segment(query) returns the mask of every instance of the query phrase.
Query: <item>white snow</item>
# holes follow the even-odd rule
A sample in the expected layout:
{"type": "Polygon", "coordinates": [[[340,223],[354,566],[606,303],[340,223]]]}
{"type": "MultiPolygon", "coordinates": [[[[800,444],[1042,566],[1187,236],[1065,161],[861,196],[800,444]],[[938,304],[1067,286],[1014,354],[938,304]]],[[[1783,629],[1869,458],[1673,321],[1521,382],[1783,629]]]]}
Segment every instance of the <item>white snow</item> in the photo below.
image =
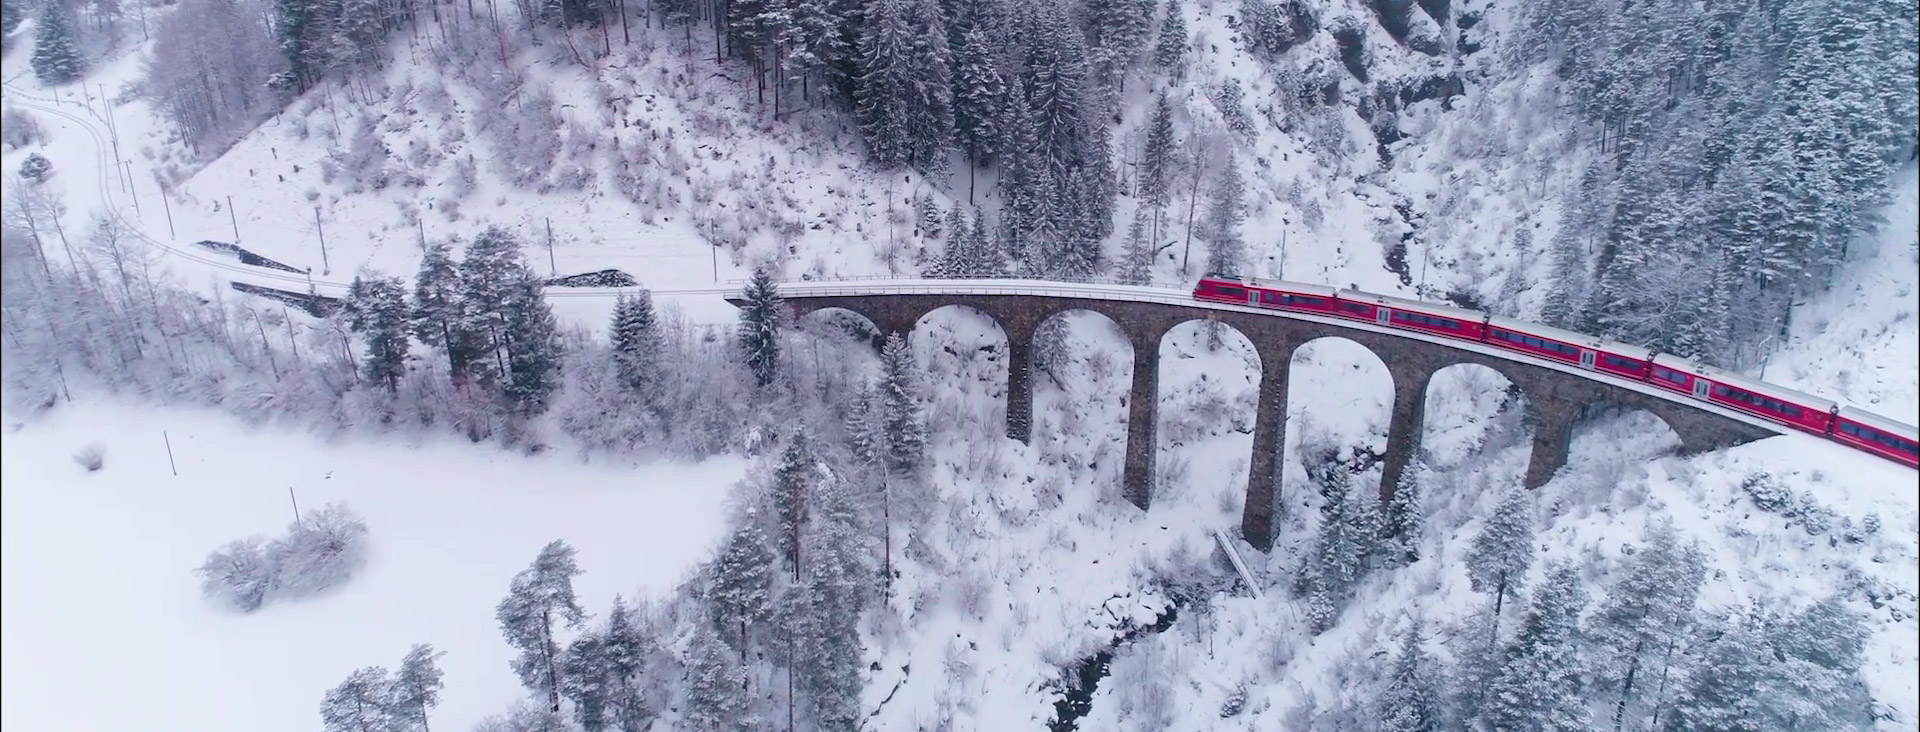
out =
{"type": "Polygon", "coordinates": [[[0,509],[0,560],[4,566],[0,723],[9,729],[250,731],[312,729],[321,694],[351,671],[366,665],[394,666],[414,642],[446,650],[444,704],[433,714],[434,729],[465,730],[521,693],[492,613],[512,577],[549,541],[562,538],[577,547],[584,574],[575,581],[582,604],[599,617],[615,595],[658,598],[710,553],[721,535],[726,492],[746,468],[739,458],[717,458],[699,464],[583,465],[569,456],[518,456],[494,446],[369,434],[332,442],[279,428],[253,428],[219,413],[82,399],[24,427],[10,423],[0,448],[4,509],[0,509]],[[370,562],[351,582],[313,600],[272,602],[252,615],[236,615],[203,601],[193,571],[209,551],[234,538],[278,534],[293,519],[289,487],[303,510],[342,500],[370,526],[370,562]],[[69,457],[90,443],[105,447],[105,469],[89,474],[69,457]],[[171,476],[165,441],[170,440],[179,475],[171,476]]]}

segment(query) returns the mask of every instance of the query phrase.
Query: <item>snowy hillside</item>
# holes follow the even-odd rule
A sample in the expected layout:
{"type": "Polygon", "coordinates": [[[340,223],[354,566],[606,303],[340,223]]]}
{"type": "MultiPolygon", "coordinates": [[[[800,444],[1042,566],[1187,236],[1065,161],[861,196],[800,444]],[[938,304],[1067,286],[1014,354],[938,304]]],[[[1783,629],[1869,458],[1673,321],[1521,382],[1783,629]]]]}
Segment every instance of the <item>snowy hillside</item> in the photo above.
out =
{"type": "Polygon", "coordinates": [[[350,674],[431,642],[447,675],[431,728],[479,731],[801,729],[1353,730],[1602,728],[1705,730],[1730,713],[1767,730],[1912,729],[1920,706],[1920,503],[1913,470],[1802,434],[1681,458],[1673,433],[1648,413],[1594,413],[1579,426],[1567,468],[1539,491],[1517,491],[1533,437],[1522,398],[1490,369],[1453,366],[1432,379],[1417,462],[1388,506],[1376,499],[1394,385],[1380,359],[1344,338],[1305,343],[1293,357],[1275,550],[1243,553],[1261,593],[1247,591],[1214,544],[1238,534],[1260,373],[1253,345],[1232,329],[1188,322],[1161,341],[1155,501],[1144,513],[1119,496],[1132,358],[1115,325],[1090,312],[1061,315],[1036,338],[1032,444],[1005,439],[1005,336],[978,312],[945,307],[878,359],[857,326],[782,322],[763,291],[741,312],[721,300],[757,269],[809,280],[878,275],[1116,276],[1181,287],[1209,268],[1445,301],[1629,338],[1913,421],[1920,416],[1920,290],[1910,14],[1823,0],[1783,0],[1741,12],[1606,2],[1211,0],[539,3],[55,0],[5,36],[5,230],[5,723],[47,729],[305,730],[350,674]],[[282,530],[292,518],[289,490],[304,511],[342,500],[368,521],[370,560],[357,576],[317,597],[237,615],[198,597],[194,567],[225,541],[282,530]],[[229,288],[235,282],[348,299],[325,318],[229,288]],[[614,595],[633,601],[641,650],[615,654],[614,595]],[[540,279],[609,269],[638,285],[541,289],[540,279]],[[579,578],[565,575],[529,562],[556,538],[578,550],[579,578]],[[135,689],[122,703],[95,703],[94,689],[135,689]]]}

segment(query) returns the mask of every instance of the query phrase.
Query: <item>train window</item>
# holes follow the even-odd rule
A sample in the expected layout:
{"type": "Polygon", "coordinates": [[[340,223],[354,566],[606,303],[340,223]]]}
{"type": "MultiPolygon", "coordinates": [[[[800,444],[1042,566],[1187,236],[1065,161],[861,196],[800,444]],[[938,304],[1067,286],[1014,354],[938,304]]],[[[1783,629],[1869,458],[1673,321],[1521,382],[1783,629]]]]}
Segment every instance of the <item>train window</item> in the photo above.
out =
{"type": "Polygon", "coordinates": [[[1244,297],[1246,293],[1244,289],[1239,287],[1225,286],[1217,286],[1216,291],[1223,295],[1238,297],[1244,297]]]}
{"type": "Polygon", "coordinates": [[[1842,423],[1839,429],[1843,432],[1851,436],[1858,437],[1862,436],[1860,428],[1850,423],[1842,423]]]}
{"type": "Polygon", "coordinates": [[[1654,375],[1659,378],[1677,384],[1684,384],[1688,382],[1685,374],[1662,367],[1655,366],[1654,371],[1654,375]]]}
{"type": "Polygon", "coordinates": [[[1602,355],[1602,360],[1608,367],[1638,372],[1641,368],[1641,365],[1632,360],[1612,355],[1602,355]]]}
{"type": "Polygon", "coordinates": [[[1369,312],[1368,306],[1358,303],[1350,303],[1344,302],[1340,304],[1340,309],[1356,313],[1364,313],[1369,312]]]}

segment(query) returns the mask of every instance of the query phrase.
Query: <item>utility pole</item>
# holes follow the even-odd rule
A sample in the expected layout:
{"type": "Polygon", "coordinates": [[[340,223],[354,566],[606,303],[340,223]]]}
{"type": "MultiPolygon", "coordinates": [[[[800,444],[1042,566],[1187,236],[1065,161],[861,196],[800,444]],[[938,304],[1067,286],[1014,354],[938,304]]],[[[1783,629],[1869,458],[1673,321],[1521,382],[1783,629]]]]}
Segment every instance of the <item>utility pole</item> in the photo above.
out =
{"type": "Polygon", "coordinates": [[[713,280],[717,285],[718,281],[718,276],[717,255],[719,244],[710,244],[710,254],[712,261],[713,280]]]}
{"type": "Polygon", "coordinates": [[[424,218],[417,218],[416,222],[418,226],[419,236],[419,244],[423,253],[427,250],[427,243],[424,228],[424,218]]]}
{"type": "Polygon", "coordinates": [[[137,189],[133,183],[134,180],[131,168],[131,160],[125,161],[127,186],[136,210],[136,216],[141,215],[141,208],[138,202],[137,193],[137,189]]]}
{"type": "Polygon", "coordinates": [[[163,187],[161,191],[162,195],[162,201],[169,227],[169,239],[177,237],[170,211],[170,203],[168,199],[167,191],[163,187]]]}
{"type": "Polygon", "coordinates": [[[314,210],[320,248],[323,259],[323,275],[330,274],[330,264],[324,239],[324,229],[321,217],[320,207],[316,206],[314,210]]]}
{"type": "MultiPolygon", "coordinates": [[[[101,94],[102,105],[110,135],[111,146],[116,160],[121,159],[117,141],[117,129],[110,105],[108,104],[107,97],[103,84],[97,84],[101,94]]],[[[123,190],[129,190],[132,185],[131,177],[130,173],[122,178],[123,190]]]]}
{"type": "Polygon", "coordinates": [[[240,243],[240,236],[237,226],[237,217],[234,212],[230,195],[225,197],[230,216],[230,221],[233,228],[234,242],[236,245],[240,243]]]}
{"type": "Polygon", "coordinates": [[[557,266],[554,254],[553,237],[550,217],[545,217],[547,249],[549,249],[550,267],[550,276],[557,277],[557,266]]]}

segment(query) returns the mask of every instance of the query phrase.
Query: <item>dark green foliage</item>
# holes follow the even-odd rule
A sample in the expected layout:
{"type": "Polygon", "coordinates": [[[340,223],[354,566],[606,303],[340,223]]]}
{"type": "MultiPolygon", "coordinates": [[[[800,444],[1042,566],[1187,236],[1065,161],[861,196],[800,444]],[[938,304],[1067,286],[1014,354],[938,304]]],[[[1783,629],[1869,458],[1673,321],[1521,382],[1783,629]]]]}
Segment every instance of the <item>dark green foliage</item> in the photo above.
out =
{"type": "Polygon", "coordinates": [[[895,475],[905,477],[916,475],[925,466],[928,431],[918,366],[911,348],[899,334],[889,334],[882,353],[883,372],[879,386],[882,414],[882,429],[886,446],[885,456],[888,469],[895,475]]]}
{"type": "Polygon", "coordinates": [[[575,550],[565,542],[557,540],[543,548],[531,566],[514,576],[507,596],[496,606],[496,618],[507,643],[518,652],[510,666],[529,690],[546,697],[551,711],[558,712],[560,708],[563,666],[562,652],[556,637],[561,628],[578,629],[585,621],[585,614],[575,596],[572,579],[581,573],[575,559],[575,550]]]}
{"type": "Polygon", "coordinates": [[[659,323],[649,291],[642,290],[632,296],[622,295],[615,305],[610,326],[610,339],[619,382],[626,391],[640,398],[642,403],[650,403],[650,397],[658,391],[657,380],[661,377],[659,360],[664,347],[659,323]]]}
{"type": "Polygon", "coordinates": [[[1512,488],[1502,499],[1476,536],[1466,563],[1471,586],[1474,591],[1490,593],[1494,596],[1494,627],[1489,642],[1496,642],[1498,622],[1506,599],[1518,593],[1524,586],[1527,571],[1534,558],[1532,505],[1530,495],[1522,488],[1512,488]]]}
{"type": "Polygon", "coordinates": [[[70,5],[60,0],[42,0],[35,35],[35,44],[30,64],[36,78],[42,83],[48,85],[66,84],[78,79],[85,73],[87,64],[78,47],[76,35],[76,23],[70,5]]]}
{"type": "Polygon", "coordinates": [[[774,557],[754,514],[750,511],[728,539],[719,558],[710,570],[709,609],[714,628],[728,644],[736,648],[744,661],[748,648],[749,633],[754,626],[768,622],[772,615],[774,557]]]}
{"type": "Polygon", "coordinates": [[[744,291],[738,330],[738,343],[757,384],[763,388],[772,384],[778,374],[780,358],[780,332],[785,324],[786,315],[785,306],[770,273],[764,268],[756,268],[744,291]]]}
{"type": "Polygon", "coordinates": [[[1377,710],[1374,715],[1380,732],[1438,732],[1442,729],[1443,711],[1441,704],[1441,663],[1423,649],[1421,639],[1422,625],[1416,622],[1400,635],[1400,649],[1394,660],[1387,686],[1374,702],[1377,710]]]}
{"type": "Polygon", "coordinates": [[[1505,649],[1499,670],[1491,682],[1479,717],[1483,728],[1495,732],[1587,732],[1589,723],[1586,692],[1582,680],[1581,639],[1577,622],[1588,597],[1579,573],[1568,563],[1557,562],[1549,566],[1545,583],[1536,591],[1514,639],[1505,649]]]}
{"type": "Polygon", "coordinates": [[[360,335],[364,344],[360,367],[366,378],[387,388],[390,395],[397,392],[399,380],[405,375],[410,344],[409,331],[409,312],[404,281],[397,277],[390,278],[368,273],[354,278],[344,304],[344,311],[354,332],[360,335]]]}

